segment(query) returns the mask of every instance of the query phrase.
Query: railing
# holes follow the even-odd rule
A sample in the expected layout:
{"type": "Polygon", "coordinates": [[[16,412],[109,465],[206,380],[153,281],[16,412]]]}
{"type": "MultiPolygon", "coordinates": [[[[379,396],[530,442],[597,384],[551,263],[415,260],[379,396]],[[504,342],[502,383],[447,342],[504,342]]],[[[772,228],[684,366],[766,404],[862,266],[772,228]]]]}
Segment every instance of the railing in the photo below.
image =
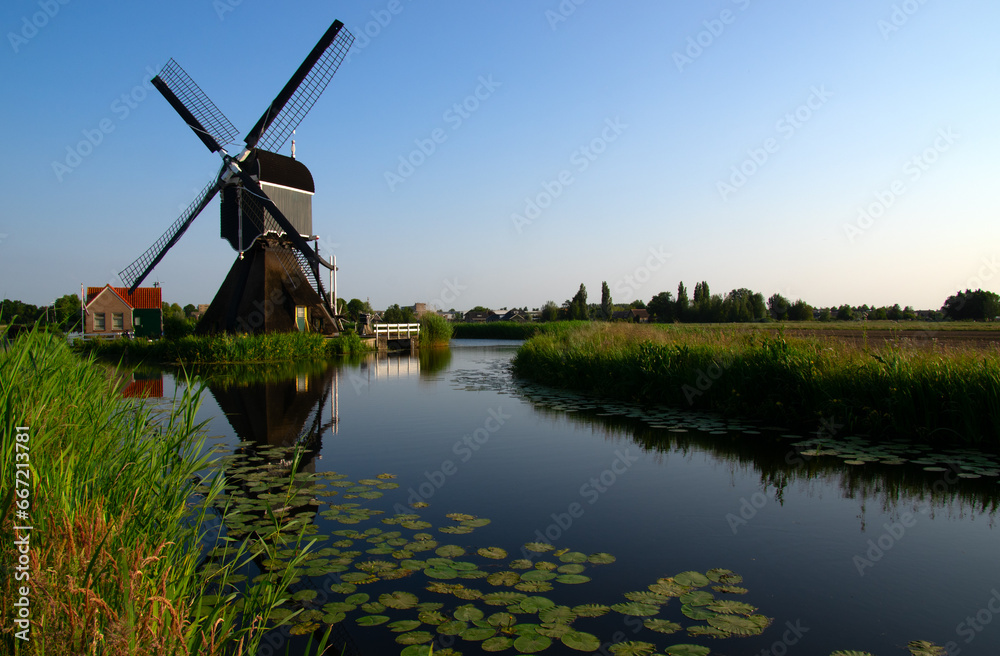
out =
{"type": "Polygon", "coordinates": [[[399,339],[408,338],[413,335],[419,335],[420,327],[420,323],[411,323],[407,324],[395,323],[391,324],[383,323],[378,323],[373,326],[376,337],[379,337],[384,335],[386,339],[399,339]]]}

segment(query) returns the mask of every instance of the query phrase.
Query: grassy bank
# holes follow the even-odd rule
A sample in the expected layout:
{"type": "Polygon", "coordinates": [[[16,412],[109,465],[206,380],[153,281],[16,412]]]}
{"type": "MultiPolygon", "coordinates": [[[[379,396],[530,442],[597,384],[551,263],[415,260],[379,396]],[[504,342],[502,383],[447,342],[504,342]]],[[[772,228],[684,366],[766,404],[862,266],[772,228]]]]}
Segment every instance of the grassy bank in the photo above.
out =
{"type": "MultiPolygon", "coordinates": [[[[0,519],[3,535],[14,536],[14,525],[32,525],[26,577],[5,576],[0,597],[3,654],[200,654],[255,653],[270,612],[285,596],[292,573],[249,586],[236,574],[255,559],[273,552],[281,536],[232,545],[231,558],[209,570],[203,569],[203,549],[210,549],[219,541],[217,516],[207,509],[221,499],[223,478],[204,481],[198,474],[210,466],[195,418],[200,392],[187,390],[162,417],[122,399],[120,384],[100,366],[71,352],[64,341],[39,332],[22,336],[0,350],[0,417],[4,458],[0,459],[0,519]],[[26,595],[30,610],[30,643],[14,638],[14,603],[26,595]],[[15,495],[15,470],[28,472],[29,496],[15,495]]],[[[0,547],[0,569],[12,573],[18,557],[11,538],[0,547]]]]}
{"type": "Polygon", "coordinates": [[[890,344],[862,347],[837,340],[772,336],[743,328],[617,325],[590,325],[568,332],[534,337],[523,345],[514,360],[516,374],[546,384],[647,403],[660,403],[750,417],[813,431],[825,424],[842,426],[843,435],[855,432],[973,444],[993,448],[1000,446],[1000,356],[996,349],[954,348],[912,349],[890,344]]]}
{"type": "Polygon", "coordinates": [[[175,340],[165,339],[149,342],[142,340],[88,340],[79,346],[83,351],[114,360],[124,359],[129,362],[140,362],[170,364],[240,364],[270,362],[283,362],[325,359],[333,355],[345,355],[363,352],[367,349],[360,337],[353,333],[330,339],[315,333],[302,333],[297,332],[254,335],[236,335],[222,334],[206,336],[190,336],[175,340]]]}

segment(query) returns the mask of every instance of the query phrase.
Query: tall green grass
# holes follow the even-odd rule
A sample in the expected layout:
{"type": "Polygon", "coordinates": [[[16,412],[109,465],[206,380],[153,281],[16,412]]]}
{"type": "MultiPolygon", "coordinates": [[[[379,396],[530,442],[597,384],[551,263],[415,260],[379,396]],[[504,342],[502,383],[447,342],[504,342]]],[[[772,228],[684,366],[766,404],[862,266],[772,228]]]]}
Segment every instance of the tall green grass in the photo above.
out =
{"type": "Polygon", "coordinates": [[[431,313],[429,313],[420,318],[420,337],[419,342],[421,347],[446,346],[452,337],[453,331],[453,325],[441,316],[431,313]]]}
{"type": "MultiPolygon", "coordinates": [[[[223,492],[224,478],[202,479],[211,464],[196,417],[201,391],[189,386],[162,417],[121,397],[121,384],[102,367],[71,352],[63,340],[38,332],[21,336],[0,351],[0,419],[3,455],[0,459],[0,522],[4,536],[13,536],[12,496],[16,426],[30,426],[29,452],[32,477],[30,581],[15,583],[13,576],[5,576],[0,593],[0,614],[4,619],[0,640],[6,654],[200,654],[255,653],[272,609],[282,602],[294,571],[290,570],[283,578],[242,588],[236,583],[236,572],[295,535],[277,535],[265,542],[237,543],[213,536],[219,524],[207,508],[223,492]],[[13,638],[12,618],[15,585],[30,587],[32,629],[30,644],[13,638]],[[223,566],[207,571],[200,568],[202,548],[229,543],[232,555],[223,566]]],[[[11,539],[0,546],[0,568],[10,573],[16,556],[11,539]]]]}
{"type": "Polygon", "coordinates": [[[206,336],[189,336],[178,339],[163,339],[151,342],[140,340],[90,340],[81,343],[81,350],[116,360],[123,358],[130,362],[144,362],[170,364],[238,364],[270,362],[283,362],[325,359],[332,355],[359,353],[367,349],[360,337],[352,333],[333,338],[328,338],[316,333],[293,332],[250,335],[217,334],[206,336]]]}
{"type": "Polygon", "coordinates": [[[854,432],[1000,447],[1000,353],[995,349],[951,348],[919,349],[890,344],[864,348],[833,339],[792,338],[744,329],[607,325],[595,325],[564,333],[534,337],[520,348],[513,362],[516,374],[547,384],[645,403],[659,403],[758,418],[788,426],[816,428],[826,419],[844,427],[844,435],[854,432]]]}

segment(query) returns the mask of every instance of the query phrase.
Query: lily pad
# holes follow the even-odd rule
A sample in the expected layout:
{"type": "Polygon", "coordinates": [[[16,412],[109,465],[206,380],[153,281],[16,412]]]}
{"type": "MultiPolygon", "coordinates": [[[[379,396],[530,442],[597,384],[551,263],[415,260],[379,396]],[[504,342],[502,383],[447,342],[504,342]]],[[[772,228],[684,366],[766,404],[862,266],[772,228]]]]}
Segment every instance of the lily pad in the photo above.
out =
{"type": "Polygon", "coordinates": [[[702,587],[707,585],[711,582],[706,576],[698,572],[688,571],[679,574],[673,577],[674,581],[679,584],[691,587],[702,587]]]}
{"type": "Polygon", "coordinates": [[[705,606],[715,601],[715,597],[709,592],[701,590],[693,590],[682,595],[679,599],[683,604],[694,606],[705,606]]]}
{"type": "Polygon", "coordinates": [[[388,624],[387,626],[390,630],[397,633],[410,632],[421,626],[422,622],[415,620],[401,620],[388,624]]]}
{"type": "Polygon", "coordinates": [[[503,636],[495,636],[484,641],[481,646],[484,651],[493,652],[497,652],[505,650],[513,646],[515,641],[511,638],[503,636]]]}
{"type": "Polygon", "coordinates": [[[667,648],[664,653],[668,656],[707,656],[711,653],[709,648],[697,645],[685,644],[678,644],[667,648]]]}
{"type": "Polygon", "coordinates": [[[553,623],[557,622],[570,623],[577,617],[568,606],[553,606],[548,608],[543,609],[538,612],[539,619],[544,623],[553,623]]]}
{"type": "Polygon", "coordinates": [[[545,609],[555,607],[555,602],[547,598],[539,596],[532,596],[520,601],[519,606],[524,613],[537,613],[545,609]]]}
{"type": "Polygon", "coordinates": [[[461,556],[467,553],[465,549],[456,545],[445,545],[436,549],[435,553],[439,556],[446,558],[451,558],[461,556]]]}
{"type": "Polygon", "coordinates": [[[456,608],[453,614],[456,620],[467,622],[471,622],[479,620],[484,617],[483,611],[472,605],[466,605],[456,608]]]}
{"type": "Polygon", "coordinates": [[[357,618],[356,622],[359,626],[375,626],[383,624],[390,619],[388,616],[382,615],[368,615],[357,618]]]}
{"type": "Polygon", "coordinates": [[[519,652],[525,654],[533,653],[542,651],[548,648],[551,644],[551,639],[541,635],[537,634],[528,634],[522,635],[514,641],[514,648],[519,652]]]}
{"type": "Polygon", "coordinates": [[[412,593],[400,591],[393,592],[384,594],[379,597],[379,602],[388,608],[401,609],[405,610],[415,607],[418,602],[418,597],[412,593]]]}
{"type": "Polygon", "coordinates": [[[472,641],[484,641],[494,636],[496,632],[494,628],[476,627],[465,630],[459,635],[463,640],[472,641]]]}
{"type": "Polygon", "coordinates": [[[646,656],[654,651],[655,645],[651,643],[639,641],[628,641],[610,645],[609,650],[617,656],[646,656]]]}
{"type": "Polygon", "coordinates": [[[596,565],[603,564],[609,564],[616,561],[616,557],[609,553],[602,552],[598,553],[592,554],[586,559],[591,563],[596,565]]]}
{"type": "Polygon", "coordinates": [[[555,580],[560,583],[573,585],[585,583],[591,581],[590,577],[580,574],[562,574],[557,576],[555,580]]]}
{"type": "Polygon", "coordinates": [[[646,619],[643,623],[646,628],[664,634],[671,634],[679,631],[682,627],[681,625],[673,622],[661,619],[646,619]]]}
{"type": "Polygon", "coordinates": [[[684,604],[681,609],[682,614],[691,619],[702,621],[716,616],[717,614],[703,607],[688,605],[690,604],[684,604]]]}
{"type": "Polygon", "coordinates": [[[621,614],[633,616],[649,616],[656,615],[660,610],[659,606],[636,602],[614,604],[611,608],[621,614]]]}
{"type": "Polygon", "coordinates": [[[561,642],[567,647],[578,651],[589,652],[597,651],[601,647],[601,642],[595,635],[585,632],[570,630],[560,637],[561,642]]]}
{"type": "Polygon", "coordinates": [[[554,549],[553,545],[547,543],[539,542],[530,542],[523,545],[526,550],[538,553],[542,553],[550,551],[554,549]]]}
{"type": "Polygon", "coordinates": [[[477,553],[483,557],[497,560],[506,558],[508,554],[505,550],[498,547],[486,547],[478,549],[477,553]]]}
{"type": "Polygon", "coordinates": [[[572,608],[573,613],[582,617],[597,617],[602,616],[609,612],[612,609],[608,606],[597,604],[586,604],[584,605],[579,605],[572,608]]]}
{"type": "Polygon", "coordinates": [[[424,631],[410,631],[412,632],[403,633],[396,637],[395,641],[400,644],[407,645],[425,644],[432,641],[434,637],[431,633],[424,631]]]}

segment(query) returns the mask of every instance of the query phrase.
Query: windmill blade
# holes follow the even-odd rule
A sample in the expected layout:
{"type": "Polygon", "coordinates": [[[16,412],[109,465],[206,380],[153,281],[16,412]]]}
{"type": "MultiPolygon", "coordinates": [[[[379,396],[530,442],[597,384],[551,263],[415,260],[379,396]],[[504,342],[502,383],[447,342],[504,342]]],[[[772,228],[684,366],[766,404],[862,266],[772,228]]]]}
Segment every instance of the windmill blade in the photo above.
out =
{"type": "Polygon", "coordinates": [[[131,264],[119,273],[120,277],[128,287],[131,294],[187,229],[193,221],[204,209],[220,189],[220,182],[216,180],[205,187],[190,205],[170,227],[153,245],[131,264]]]}
{"type": "Polygon", "coordinates": [[[343,27],[343,23],[338,20],[332,24],[248,134],[246,139],[247,149],[258,147],[273,152],[279,150],[322,93],[345,57],[355,38],[343,27]]]}
{"type": "Polygon", "coordinates": [[[218,152],[225,145],[233,142],[239,133],[234,126],[181,67],[172,58],[151,82],[195,133],[212,152],[218,152]]]}

